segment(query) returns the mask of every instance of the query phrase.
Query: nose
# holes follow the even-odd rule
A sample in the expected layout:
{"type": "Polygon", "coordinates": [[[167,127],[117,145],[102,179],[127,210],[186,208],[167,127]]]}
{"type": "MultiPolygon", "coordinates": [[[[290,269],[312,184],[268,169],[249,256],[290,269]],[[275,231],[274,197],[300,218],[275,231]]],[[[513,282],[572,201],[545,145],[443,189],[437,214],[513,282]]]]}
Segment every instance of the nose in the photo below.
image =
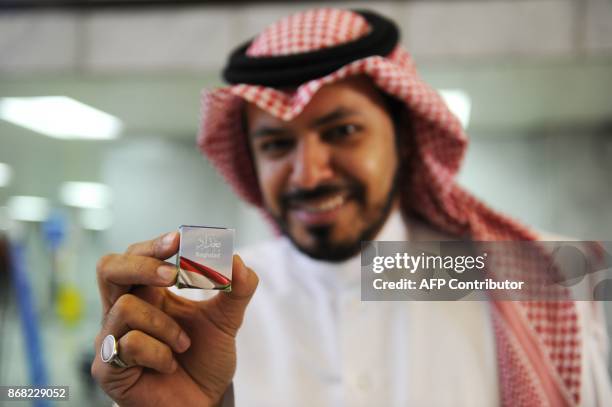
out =
{"type": "Polygon", "coordinates": [[[325,180],[332,178],[333,174],[331,163],[331,146],[321,141],[317,134],[307,134],[299,139],[291,172],[290,183],[293,188],[302,189],[312,189],[325,180]]]}

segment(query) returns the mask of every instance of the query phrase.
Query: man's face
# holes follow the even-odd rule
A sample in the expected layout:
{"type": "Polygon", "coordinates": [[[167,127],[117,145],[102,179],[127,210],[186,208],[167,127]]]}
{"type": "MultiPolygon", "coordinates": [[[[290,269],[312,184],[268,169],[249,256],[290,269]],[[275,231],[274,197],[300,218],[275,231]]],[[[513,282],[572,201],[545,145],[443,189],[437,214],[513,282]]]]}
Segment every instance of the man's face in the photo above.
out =
{"type": "Polygon", "coordinates": [[[398,165],[393,121],[386,110],[382,97],[367,78],[357,77],[327,85],[318,91],[300,115],[288,122],[275,117],[251,104],[246,107],[246,125],[260,187],[267,210],[299,249],[314,258],[336,261],[345,259],[359,252],[362,240],[373,239],[385,220],[393,201],[394,181],[398,165]]]}

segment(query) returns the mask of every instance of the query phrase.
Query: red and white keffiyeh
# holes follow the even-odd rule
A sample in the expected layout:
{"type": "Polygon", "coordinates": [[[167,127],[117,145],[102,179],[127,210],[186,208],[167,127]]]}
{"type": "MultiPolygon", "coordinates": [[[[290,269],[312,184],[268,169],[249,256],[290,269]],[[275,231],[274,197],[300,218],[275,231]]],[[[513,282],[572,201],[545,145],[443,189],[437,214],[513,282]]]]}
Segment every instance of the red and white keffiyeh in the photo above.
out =
{"type": "MultiPolygon", "coordinates": [[[[262,198],[241,124],[241,110],[245,102],[253,103],[271,114],[288,121],[296,117],[321,87],[352,75],[368,75],[379,88],[405,103],[413,122],[413,133],[405,136],[414,137],[411,174],[405,174],[402,187],[402,208],[405,212],[418,214],[443,231],[480,241],[509,240],[538,240],[535,233],[489,208],[457,184],[455,178],[467,146],[467,138],[457,118],[451,113],[438,93],[421,80],[409,55],[398,45],[389,55],[368,57],[354,61],[327,75],[304,83],[291,93],[259,85],[238,84],[203,93],[201,130],[198,139],[199,147],[239,196],[259,208],[263,208],[262,198]]],[[[580,403],[581,349],[576,307],[572,301],[526,301],[522,302],[492,301],[492,317],[496,342],[502,405],[507,406],[574,406],[580,403]]],[[[346,10],[323,8],[293,14],[271,25],[254,39],[245,53],[251,57],[291,55],[331,47],[354,40],[368,33],[368,22],[358,13],[346,10]]]]}

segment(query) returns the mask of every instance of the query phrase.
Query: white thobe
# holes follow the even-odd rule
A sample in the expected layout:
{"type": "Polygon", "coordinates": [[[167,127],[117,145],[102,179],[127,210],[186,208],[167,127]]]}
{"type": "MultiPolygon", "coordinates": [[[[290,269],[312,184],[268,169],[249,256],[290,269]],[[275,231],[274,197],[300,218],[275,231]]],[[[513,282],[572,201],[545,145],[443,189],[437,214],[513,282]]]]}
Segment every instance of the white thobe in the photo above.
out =
{"type": "MultiPolygon", "coordinates": [[[[278,238],[237,252],[258,275],[261,281],[246,313],[244,323],[237,337],[237,371],[234,379],[235,405],[259,407],[364,406],[437,406],[474,407],[499,405],[499,388],[495,344],[488,302],[479,301],[419,302],[415,301],[365,302],[360,301],[360,255],[341,263],[331,263],[313,260],[296,250],[287,238],[278,238]]],[[[591,313],[579,303],[579,310],[584,334],[582,406],[611,405],[610,381],[606,369],[607,335],[589,321],[591,313]]],[[[388,219],[375,240],[447,240],[453,239],[411,219],[408,225],[397,210],[388,219]]]]}

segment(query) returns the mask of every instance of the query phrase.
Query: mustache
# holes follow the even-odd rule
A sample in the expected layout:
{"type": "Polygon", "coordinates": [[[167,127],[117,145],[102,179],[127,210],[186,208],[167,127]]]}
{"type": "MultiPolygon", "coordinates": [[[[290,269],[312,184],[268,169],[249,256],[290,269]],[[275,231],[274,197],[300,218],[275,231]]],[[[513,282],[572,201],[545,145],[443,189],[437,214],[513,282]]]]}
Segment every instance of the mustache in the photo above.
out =
{"type": "Polygon", "coordinates": [[[312,200],[339,193],[345,192],[347,195],[360,200],[365,196],[364,189],[362,185],[356,182],[349,182],[341,184],[323,184],[311,189],[295,189],[287,192],[280,196],[283,206],[287,207],[293,203],[295,203],[312,200]]]}

